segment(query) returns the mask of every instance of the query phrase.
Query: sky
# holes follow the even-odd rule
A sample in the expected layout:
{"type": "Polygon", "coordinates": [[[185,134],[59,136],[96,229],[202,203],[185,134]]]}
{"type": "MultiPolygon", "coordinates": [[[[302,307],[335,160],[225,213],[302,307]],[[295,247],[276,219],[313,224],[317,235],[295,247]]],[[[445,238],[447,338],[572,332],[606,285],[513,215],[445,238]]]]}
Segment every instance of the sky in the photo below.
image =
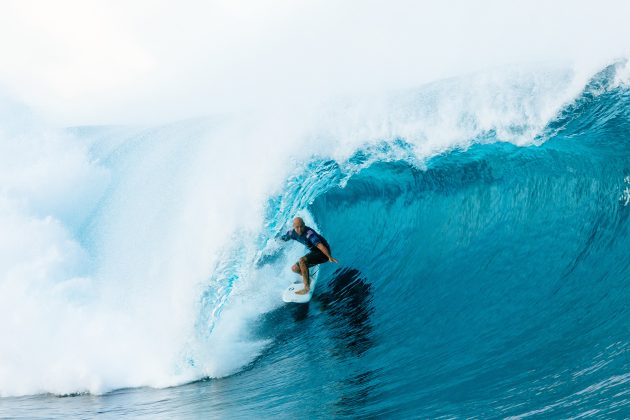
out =
{"type": "Polygon", "coordinates": [[[534,65],[552,60],[593,70],[630,54],[630,1],[463,1],[343,0],[169,1],[156,0],[60,1],[8,0],[0,3],[0,100],[19,103],[49,122],[62,126],[100,124],[159,124],[197,116],[319,101],[341,95],[371,93],[418,86],[438,80],[500,66],[534,65]]]}

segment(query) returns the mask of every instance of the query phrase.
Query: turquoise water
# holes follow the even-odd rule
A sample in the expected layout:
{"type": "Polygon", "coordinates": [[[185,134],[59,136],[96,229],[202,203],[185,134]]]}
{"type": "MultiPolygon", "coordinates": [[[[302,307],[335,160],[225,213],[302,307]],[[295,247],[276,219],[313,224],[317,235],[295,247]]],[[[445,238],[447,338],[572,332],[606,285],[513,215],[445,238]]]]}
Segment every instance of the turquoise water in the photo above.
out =
{"type": "MultiPolygon", "coordinates": [[[[496,129],[478,130],[465,144],[419,160],[415,144],[403,136],[394,136],[354,150],[345,161],[315,154],[295,167],[275,192],[264,199],[262,227],[233,234],[203,281],[191,283],[190,334],[176,344],[176,362],[167,381],[134,371],[142,357],[129,359],[121,376],[95,375],[108,386],[89,388],[76,372],[58,370],[71,385],[25,386],[26,392],[6,392],[0,403],[0,417],[97,417],[144,416],[148,418],[201,417],[231,418],[428,417],[572,417],[580,415],[621,418],[630,415],[630,161],[630,91],[614,82],[614,66],[595,75],[579,95],[560,109],[528,145],[505,141],[496,129]],[[327,237],[341,265],[323,265],[313,300],[307,305],[283,305],[272,297],[292,278],[282,271],[302,249],[279,248],[274,239],[294,214],[302,212],[327,237]],[[247,300],[262,290],[270,295],[269,301],[247,300]],[[242,286],[253,277],[255,286],[242,286]]],[[[94,274],[95,283],[107,278],[136,285],[125,292],[152,285],[134,281],[133,269],[122,279],[106,269],[112,257],[111,242],[128,251],[120,242],[118,212],[144,212],[133,224],[163,223],[164,218],[186,225],[176,209],[189,204],[184,195],[192,180],[181,175],[202,142],[193,133],[213,125],[205,122],[187,130],[190,140],[173,142],[160,131],[158,160],[149,132],[125,134],[136,141],[101,149],[93,141],[90,154],[110,157],[100,162],[111,170],[112,180],[81,222],[71,229],[89,258],[81,271],[94,274]],[[120,204],[121,192],[153,170],[148,162],[144,173],[127,164],[135,155],[154,163],[161,175],[145,187],[166,198],[164,206],[145,213],[141,198],[120,204]]],[[[88,313],[110,289],[93,286],[96,292],[73,295],[88,313]]],[[[115,259],[118,263],[152,265],[152,252],[115,259]]],[[[178,282],[167,283],[168,296],[178,305],[178,282]]],[[[170,229],[141,236],[161,243],[170,229]]],[[[142,342],[128,352],[148,355],[154,352],[142,342]]],[[[163,294],[142,292],[144,306],[163,294]]],[[[178,312],[165,301],[164,309],[154,308],[149,313],[171,310],[164,319],[178,312]]],[[[137,301],[116,297],[117,309],[137,301]]],[[[99,136],[111,136],[113,131],[98,129],[99,136]]],[[[133,334],[143,335],[143,329],[131,328],[133,334]]],[[[45,363],[58,363],[55,353],[45,363]]],[[[166,343],[173,337],[155,334],[166,343]]],[[[83,128],[79,136],[94,136],[83,128]]],[[[152,280],[163,278],[149,270],[152,280]]]]}

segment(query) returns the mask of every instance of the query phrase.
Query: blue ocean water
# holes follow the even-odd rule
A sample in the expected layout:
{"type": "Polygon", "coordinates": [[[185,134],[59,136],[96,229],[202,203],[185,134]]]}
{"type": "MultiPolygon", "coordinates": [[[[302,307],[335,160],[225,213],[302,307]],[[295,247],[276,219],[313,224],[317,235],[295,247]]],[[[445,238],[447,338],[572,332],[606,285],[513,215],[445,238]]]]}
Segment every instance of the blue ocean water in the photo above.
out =
{"type": "MultiPolygon", "coordinates": [[[[475,136],[435,154],[419,156],[417,143],[399,134],[360,147],[341,160],[317,152],[298,162],[274,192],[263,197],[261,226],[232,230],[209,268],[182,273],[154,258],[177,254],[169,232],[181,228],[194,237],[195,228],[186,225],[197,213],[186,198],[198,171],[189,164],[205,142],[203,134],[217,122],[187,122],[186,140],[169,135],[182,127],[127,131],[121,137],[114,128],[73,128],[76,136],[91,139],[89,149],[112,176],[77,223],[64,222],[87,256],[78,270],[88,283],[64,295],[82,315],[105,305],[107,313],[136,305],[149,310],[130,311],[129,318],[104,318],[129,330],[120,334],[104,329],[120,351],[84,348],[83,352],[108,354],[79,360],[82,370],[72,372],[54,352],[42,363],[59,367],[42,372],[43,381],[10,388],[6,373],[0,401],[0,417],[26,417],[269,418],[383,417],[388,418],[629,417],[630,409],[630,90],[616,82],[616,65],[593,76],[577,96],[561,107],[527,144],[506,140],[498,128],[472,130],[475,136]],[[309,305],[285,305],[275,300],[291,276],[287,265],[304,250],[280,247],[276,238],[295,214],[301,214],[329,240],[340,265],[324,264],[313,299],[309,305]],[[156,342],[175,348],[175,366],[155,367],[172,356],[161,358],[156,342]],[[128,320],[157,315],[165,326],[164,336],[148,319],[138,327],[128,320]],[[125,360],[122,371],[102,375],[115,355],[125,360]],[[189,335],[168,335],[182,324],[166,322],[170,317],[188,322],[189,335]],[[128,233],[131,225],[135,236],[156,246],[144,251],[128,233]],[[151,197],[164,197],[163,207],[142,207],[151,197]],[[169,229],[152,233],[150,227],[170,219],[169,229]],[[199,276],[205,280],[186,283],[179,276],[199,276]],[[188,299],[196,304],[179,312],[178,305],[188,299]],[[125,297],[111,290],[112,281],[124,289],[125,297]],[[154,333],[157,341],[132,341],[154,333]],[[112,143],[96,141],[104,137],[120,139],[112,143]],[[148,271],[123,268],[138,264],[148,271]]],[[[531,130],[528,125],[510,125],[514,135],[531,130]]],[[[89,317],[90,334],[102,338],[92,328],[106,328],[89,317]]]]}

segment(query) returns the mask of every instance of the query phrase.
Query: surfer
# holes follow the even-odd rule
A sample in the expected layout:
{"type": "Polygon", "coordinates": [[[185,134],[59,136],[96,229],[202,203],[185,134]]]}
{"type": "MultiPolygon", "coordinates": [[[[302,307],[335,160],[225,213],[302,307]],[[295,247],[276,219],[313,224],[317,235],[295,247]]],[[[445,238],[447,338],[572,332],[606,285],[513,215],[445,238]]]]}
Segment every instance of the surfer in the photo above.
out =
{"type": "Polygon", "coordinates": [[[332,257],[330,247],[326,239],[311,228],[305,225],[304,221],[300,216],[293,219],[293,229],[280,237],[284,241],[295,240],[307,246],[310,252],[300,258],[298,262],[292,266],[292,271],[303,276],[304,289],[294,292],[300,295],[307,294],[310,290],[309,268],[316,265],[331,261],[329,262],[339,263],[336,259],[332,257]]]}

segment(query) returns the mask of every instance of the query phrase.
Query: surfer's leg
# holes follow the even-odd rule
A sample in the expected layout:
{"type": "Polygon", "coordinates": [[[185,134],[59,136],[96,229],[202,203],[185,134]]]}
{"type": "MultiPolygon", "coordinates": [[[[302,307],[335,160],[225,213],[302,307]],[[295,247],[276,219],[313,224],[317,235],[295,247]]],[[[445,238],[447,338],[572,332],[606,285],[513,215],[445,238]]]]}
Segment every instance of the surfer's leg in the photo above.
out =
{"type": "Polygon", "coordinates": [[[301,258],[298,263],[303,277],[304,283],[304,290],[297,291],[296,294],[307,294],[310,290],[310,277],[309,268],[316,265],[321,264],[328,261],[328,257],[327,257],[319,250],[317,249],[310,252],[301,258]]]}
{"type": "Polygon", "coordinates": [[[299,263],[299,268],[300,268],[303,279],[304,285],[304,289],[299,291],[294,292],[297,294],[304,294],[308,293],[310,289],[310,285],[309,270],[307,266],[307,260],[305,256],[304,256],[300,258],[299,263]]]}

